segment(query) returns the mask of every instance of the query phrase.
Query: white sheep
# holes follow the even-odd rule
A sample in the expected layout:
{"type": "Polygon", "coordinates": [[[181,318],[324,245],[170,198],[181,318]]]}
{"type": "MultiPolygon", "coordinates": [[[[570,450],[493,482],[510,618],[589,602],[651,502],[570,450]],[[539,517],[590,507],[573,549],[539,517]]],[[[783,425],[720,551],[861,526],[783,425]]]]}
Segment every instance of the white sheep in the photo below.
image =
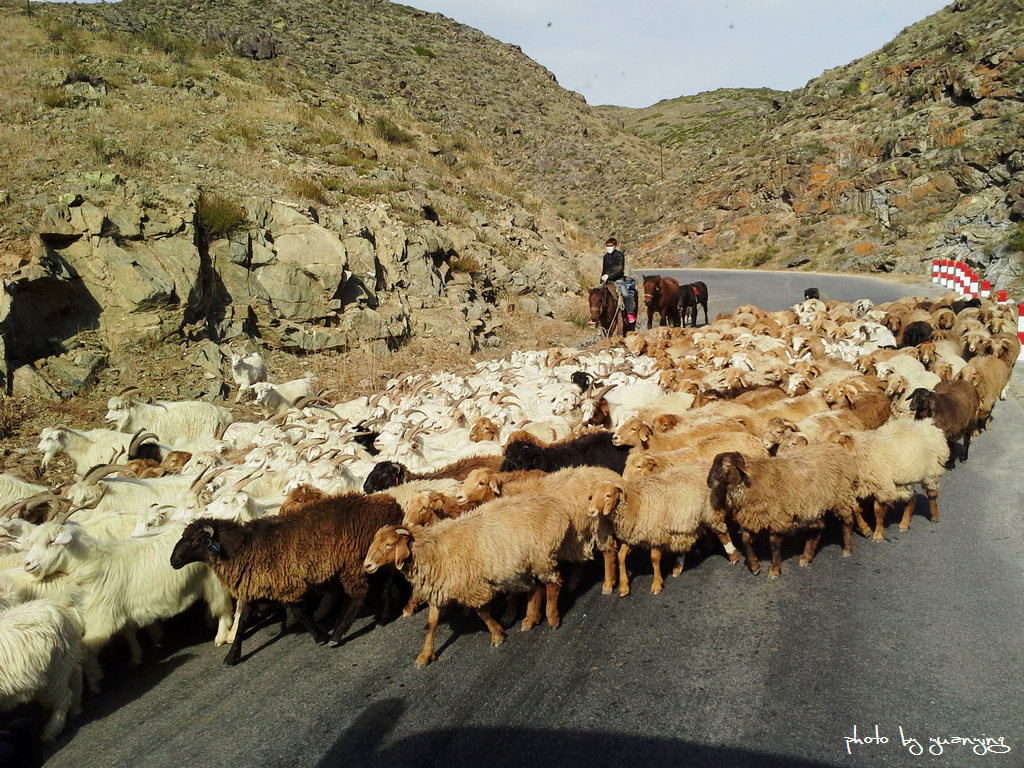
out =
{"type": "Polygon", "coordinates": [[[313,374],[308,374],[304,377],[279,384],[271,384],[267,382],[255,382],[252,387],[256,403],[267,417],[289,410],[301,398],[308,398],[313,396],[313,374]]]}
{"type": "Polygon", "coordinates": [[[66,601],[39,599],[16,603],[9,587],[0,581],[0,710],[8,710],[18,705],[36,701],[51,712],[42,734],[42,740],[51,741],[62,731],[67,715],[73,716],[80,711],[83,661],[82,628],[75,611],[66,601]]]}
{"type": "Polygon", "coordinates": [[[86,673],[92,691],[98,690],[101,674],[95,660],[100,650],[114,634],[128,626],[145,627],[157,620],[176,616],[197,600],[204,599],[219,624],[215,644],[222,645],[227,639],[233,616],[233,604],[229,593],[210,570],[198,565],[174,571],[168,558],[181,532],[173,529],[141,539],[99,540],[88,535],[78,523],[58,521],[41,524],[30,536],[24,564],[24,572],[38,584],[58,589],[76,588],[82,591],[81,613],[84,627],[83,646],[87,652],[86,673]]]}
{"type": "Polygon", "coordinates": [[[132,395],[138,388],[130,388],[109,399],[105,420],[114,425],[118,431],[132,433],[142,428],[156,433],[173,448],[186,449],[208,446],[234,419],[229,409],[208,402],[198,401],[158,401],[146,404],[132,395]]]}
{"type": "Polygon", "coordinates": [[[250,391],[256,382],[266,382],[268,375],[267,366],[257,351],[245,355],[231,354],[231,373],[238,390],[235,400],[236,404],[250,391]]]}

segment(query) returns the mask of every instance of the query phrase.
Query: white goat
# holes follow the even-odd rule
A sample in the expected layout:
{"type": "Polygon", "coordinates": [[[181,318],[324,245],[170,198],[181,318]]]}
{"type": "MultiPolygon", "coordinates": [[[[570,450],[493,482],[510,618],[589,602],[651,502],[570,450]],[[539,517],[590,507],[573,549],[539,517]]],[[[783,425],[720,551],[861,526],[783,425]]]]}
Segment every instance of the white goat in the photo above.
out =
{"type": "Polygon", "coordinates": [[[232,378],[238,387],[238,392],[235,399],[236,404],[248,393],[255,383],[267,381],[268,371],[266,365],[258,352],[252,352],[246,355],[232,354],[231,363],[232,378]]]}
{"type": "Polygon", "coordinates": [[[308,374],[304,377],[275,385],[265,382],[258,382],[252,385],[256,403],[267,417],[289,410],[300,398],[313,397],[313,374],[308,374]]]}
{"type": "Polygon", "coordinates": [[[66,602],[44,599],[32,600],[18,604],[12,595],[13,590],[4,583],[0,583],[0,710],[7,710],[24,703],[38,702],[51,712],[42,734],[43,741],[53,740],[63,729],[66,717],[80,712],[83,661],[82,628],[75,612],[66,602]]]}

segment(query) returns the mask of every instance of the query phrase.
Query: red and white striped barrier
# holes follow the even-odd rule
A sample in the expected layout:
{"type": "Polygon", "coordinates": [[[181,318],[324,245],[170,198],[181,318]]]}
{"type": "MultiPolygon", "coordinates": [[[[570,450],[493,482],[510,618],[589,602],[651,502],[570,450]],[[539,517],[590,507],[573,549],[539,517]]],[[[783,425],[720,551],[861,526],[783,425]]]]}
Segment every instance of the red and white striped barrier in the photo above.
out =
{"type": "Polygon", "coordinates": [[[1022,346],[1022,349],[1018,357],[1018,360],[1024,359],[1024,303],[1020,303],[1018,306],[1018,338],[1022,346]]]}
{"type": "Polygon", "coordinates": [[[976,272],[971,271],[971,275],[970,290],[970,294],[971,298],[979,298],[979,287],[980,275],[976,272]]]}
{"type": "Polygon", "coordinates": [[[1008,304],[1009,302],[1006,290],[998,290],[996,294],[997,296],[997,303],[1001,305],[1008,304]]]}
{"type": "Polygon", "coordinates": [[[990,281],[986,280],[981,282],[981,298],[991,298],[991,285],[990,281]]]}
{"type": "Polygon", "coordinates": [[[936,259],[932,259],[932,282],[939,282],[940,278],[940,260],[936,259]]]}

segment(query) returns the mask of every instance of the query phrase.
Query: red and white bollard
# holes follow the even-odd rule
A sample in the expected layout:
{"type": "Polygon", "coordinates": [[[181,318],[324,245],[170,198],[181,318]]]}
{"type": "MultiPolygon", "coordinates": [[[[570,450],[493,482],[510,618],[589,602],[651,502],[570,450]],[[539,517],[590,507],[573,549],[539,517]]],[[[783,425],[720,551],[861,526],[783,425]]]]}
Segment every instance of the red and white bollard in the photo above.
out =
{"type": "Polygon", "coordinates": [[[979,294],[979,285],[980,275],[976,272],[971,271],[970,276],[970,298],[978,298],[979,294]]]}
{"type": "Polygon", "coordinates": [[[991,298],[991,282],[987,280],[981,281],[981,298],[991,298]]]}
{"type": "Polygon", "coordinates": [[[1008,303],[1007,292],[1006,290],[997,290],[997,303],[1002,305],[1008,303]]]}
{"type": "Polygon", "coordinates": [[[932,259],[932,282],[935,283],[939,282],[940,278],[940,261],[937,259],[932,259]]]}
{"type": "Polygon", "coordinates": [[[954,268],[954,288],[958,294],[963,295],[964,293],[964,279],[965,265],[963,262],[957,261],[954,268]]]}
{"type": "Polygon", "coordinates": [[[1019,353],[1018,360],[1024,358],[1024,303],[1020,303],[1018,306],[1018,338],[1022,345],[1021,353],[1019,353]]]}
{"type": "Polygon", "coordinates": [[[951,278],[952,262],[949,260],[943,260],[942,265],[942,278],[940,282],[943,287],[947,288],[951,288],[951,278]]]}

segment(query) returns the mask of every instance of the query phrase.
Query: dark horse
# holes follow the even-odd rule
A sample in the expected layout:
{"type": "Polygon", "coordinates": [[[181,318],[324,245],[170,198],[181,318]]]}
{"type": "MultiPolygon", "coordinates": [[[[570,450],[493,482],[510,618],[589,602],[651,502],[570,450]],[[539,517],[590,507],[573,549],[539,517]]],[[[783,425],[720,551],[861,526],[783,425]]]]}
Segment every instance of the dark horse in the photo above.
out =
{"type": "Polygon", "coordinates": [[[647,328],[653,328],[653,317],[656,312],[660,314],[660,326],[669,325],[673,327],[679,327],[681,323],[679,303],[679,283],[676,279],[655,275],[644,276],[643,286],[645,302],[647,306],[647,328]]]}
{"type": "Polygon", "coordinates": [[[679,310],[682,317],[682,323],[684,328],[689,315],[694,328],[697,324],[698,305],[703,308],[705,317],[705,324],[709,323],[708,316],[708,289],[704,282],[700,281],[680,286],[679,291],[679,310]]]}
{"type": "Polygon", "coordinates": [[[606,335],[610,336],[621,331],[621,335],[625,336],[627,332],[635,328],[635,323],[628,323],[620,301],[621,297],[618,289],[613,283],[590,289],[588,299],[590,314],[590,323],[600,326],[606,335]]]}

